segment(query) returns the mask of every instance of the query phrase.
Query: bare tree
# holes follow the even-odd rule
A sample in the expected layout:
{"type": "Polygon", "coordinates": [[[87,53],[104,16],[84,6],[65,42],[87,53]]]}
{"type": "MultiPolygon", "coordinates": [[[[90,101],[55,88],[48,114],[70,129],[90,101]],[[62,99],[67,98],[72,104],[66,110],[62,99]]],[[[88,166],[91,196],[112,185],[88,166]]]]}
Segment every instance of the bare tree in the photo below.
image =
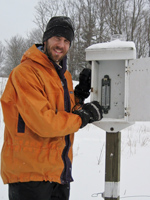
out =
{"type": "Polygon", "coordinates": [[[102,1],[97,0],[95,5],[97,9],[95,10],[97,10],[96,17],[96,25],[95,23],[96,29],[96,38],[97,36],[96,41],[97,43],[102,42],[108,41],[109,40],[108,35],[110,29],[106,22],[107,16],[106,1],[107,0],[100,0],[102,1]]]}
{"type": "Polygon", "coordinates": [[[144,9],[146,5],[146,1],[144,0],[131,0],[133,1],[128,1],[128,7],[130,7],[130,9],[128,13],[128,19],[130,23],[129,23],[127,27],[128,29],[130,40],[133,41],[138,31],[137,31],[141,25],[142,21],[144,18],[144,9]]]}
{"type": "Polygon", "coordinates": [[[29,33],[27,36],[27,38],[26,42],[28,47],[32,46],[34,44],[38,44],[36,43],[41,44],[42,44],[43,33],[40,28],[35,28],[37,29],[34,29],[30,32],[29,33]]]}
{"type": "Polygon", "coordinates": [[[130,13],[128,13],[128,21],[130,22],[128,26],[127,27],[127,33],[128,37],[127,39],[135,42],[137,53],[137,57],[144,57],[148,54],[145,52],[148,50],[147,47],[148,43],[147,42],[147,31],[145,25],[145,24],[147,17],[147,0],[134,0],[131,2],[129,2],[130,9],[130,13]]]}
{"type": "Polygon", "coordinates": [[[95,23],[96,25],[96,14],[97,10],[96,1],[88,0],[81,1],[79,0],[73,1],[75,0],[68,0],[66,4],[64,2],[64,7],[66,8],[64,13],[71,18],[74,23],[75,29],[75,37],[73,42],[71,46],[72,46],[69,53],[69,61],[68,59],[69,71],[71,72],[74,79],[77,79],[80,71],[87,66],[87,64],[85,60],[85,48],[92,44],[97,42],[97,37],[96,28],[95,23]]]}
{"type": "Polygon", "coordinates": [[[37,3],[36,9],[36,14],[34,22],[36,23],[37,29],[32,31],[28,34],[27,39],[22,40],[16,35],[11,41],[7,42],[6,53],[6,60],[5,65],[8,70],[9,71],[19,63],[22,55],[22,52],[35,43],[42,43],[43,32],[45,31],[46,25],[50,18],[54,16],[63,15],[67,16],[71,18],[74,24],[75,28],[75,37],[71,45],[70,50],[68,54],[68,61],[69,71],[72,73],[73,79],[77,79],[79,73],[83,68],[88,66],[88,64],[85,60],[85,49],[92,44],[100,42],[105,42],[110,40],[112,34],[123,34],[126,36],[125,40],[135,42],[136,47],[137,51],[137,57],[141,57],[150,56],[150,0],[93,0],[56,0],[42,0],[37,3]]]}
{"type": "Polygon", "coordinates": [[[143,27],[144,31],[147,35],[146,37],[147,41],[147,56],[150,57],[150,0],[148,0],[147,5],[147,11],[145,13],[145,18],[143,27]]]}
{"type": "Polygon", "coordinates": [[[5,55],[5,48],[2,43],[1,41],[0,43],[0,77],[3,77],[4,76],[3,63],[4,65],[5,55]]]}
{"type": "Polygon", "coordinates": [[[39,27],[42,32],[44,32],[46,28],[46,25],[50,18],[54,16],[59,15],[60,12],[61,14],[61,8],[63,8],[59,5],[61,5],[60,0],[53,0],[49,1],[47,0],[43,1],[41,0],[35,8],[36,9],[36,13],[35,20],[34,19],[35,24],[39,27]]]}
{"type": "Polygon", "coordinates": [[[110,40],[112,34],[124,34],[127,41],[134,41],[136,46],[137,52],[137,57],[144,57],[150,55],[150,9],[150,0],[98,0],[58,0],[59,1],[52,0],[50,3],[48,0],[44,0],[39,2],[36,8],[37,14],[35,20],[35,22],[42,33],[44,32],[46,25],[48,21],[52,16],[59,15],[65,15],[70,17],[74,23],[75,27],[75,38],[71,46],[68,56],[68,62],[69,70],[72,74],[74,79],[78,78],[78,74],[87,64],[85,60],[85,48],[95,43],[100,42],[105,42],[110,40]]]}
{"type": "Polygon", "coordinates": [[[20,36],[17,35],[17,36],[12,37],[8,42],[6,41],[7,44],[5,54],[5,62],[4,66],[5,72],[7,75],[10,74],[11,70],[19,64],[21,60],[21,58],[23,54],[26,50],[27,48],[25,40],[20,36]]]}
{"type": "Polygon", "coordinates": [[[5,49],[1,41],[0,43],[0,68],[1,68],[4,61],[4,51],[5,49]]]}

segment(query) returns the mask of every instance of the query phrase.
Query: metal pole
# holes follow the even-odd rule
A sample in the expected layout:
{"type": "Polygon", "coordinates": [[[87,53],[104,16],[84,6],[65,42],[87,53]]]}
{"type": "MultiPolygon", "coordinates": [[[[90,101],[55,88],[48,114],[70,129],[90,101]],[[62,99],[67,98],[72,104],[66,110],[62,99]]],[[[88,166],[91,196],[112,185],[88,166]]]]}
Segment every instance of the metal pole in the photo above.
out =
{"type": "Polygon", "coordinates": [[[105,172],[105,191],[103,195],[104,199],[107,200],[119,200],[120,198],[120,159],[121,151],[120,153],[121,147],[121,132],[113,132],[115,133],[106,132],[106,158],[105,163],[106,161],[105,172]]]}

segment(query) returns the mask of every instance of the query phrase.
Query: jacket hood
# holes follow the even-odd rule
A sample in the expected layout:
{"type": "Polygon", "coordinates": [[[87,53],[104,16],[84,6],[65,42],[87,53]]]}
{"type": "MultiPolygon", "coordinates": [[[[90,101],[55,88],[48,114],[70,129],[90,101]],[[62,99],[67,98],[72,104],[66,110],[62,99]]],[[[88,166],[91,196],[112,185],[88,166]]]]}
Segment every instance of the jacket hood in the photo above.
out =
{"type": "Polygon", "coordinates": [[[39,50],[35,44],[33,45],[24,53],[22,57],[21,62],[23,62],[27,59],[32,59],[32,60],[42,64],[44,60],[46,62],[44,63],[49,63],[49,60],[46,55],[39,50]]]}
{"type": "Polygon", "coordinates": [[[29,48],[23,55],[21,61],[21,63],[28,59],[32,59],[31,60],[40,64],[44,66],[44,67],[48,67],[49,69],[50,65],[50,61],[46,55],[47,54],[45,54],[36,47],[39,45],[35,45],[35,44],[29,48]]]}

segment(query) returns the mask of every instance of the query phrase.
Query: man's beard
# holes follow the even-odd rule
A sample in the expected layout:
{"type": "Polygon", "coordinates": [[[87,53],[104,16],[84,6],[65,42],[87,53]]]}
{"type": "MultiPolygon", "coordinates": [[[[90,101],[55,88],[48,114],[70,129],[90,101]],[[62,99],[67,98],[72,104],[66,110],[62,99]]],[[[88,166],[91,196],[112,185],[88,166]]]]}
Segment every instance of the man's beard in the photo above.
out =
{"type": "MultiPolygon", "coordinates": [[[[48,48],[48,44],[46,44],[46,51],[45,52],[46,55],[48,56],[50,59],[53,60],[54,62],[56,62],[56,63],[60,63],[61,60],[62,60],[66,54],[60,57],[59,57],[59,55],[57,56],[57,55],[55,55],[55,57],[52,55],[51,51],[49,50],[50,48],[48,48]],[[57,59],[58,56],[58,59],[57,59]]],[[[61,49],[56,47],[56,49],[60,50],[61,49]]],[[[56,53],[56,54],[58,54],[56,53]]]]}

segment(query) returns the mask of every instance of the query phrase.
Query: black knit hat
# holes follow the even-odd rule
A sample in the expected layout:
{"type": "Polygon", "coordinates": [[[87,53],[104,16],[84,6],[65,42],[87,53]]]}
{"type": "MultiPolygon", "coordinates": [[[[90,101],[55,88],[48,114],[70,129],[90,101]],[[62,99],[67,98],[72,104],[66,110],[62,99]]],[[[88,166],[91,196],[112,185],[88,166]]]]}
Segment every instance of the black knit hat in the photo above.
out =
{"type": "Polygon", "coordinates": [[[46,32],[45,30],[43,37],[43,42],[54,36],[57,36],[64,37],[68,40],[70,41],[70,45],[74,37],[74,29],[73,24],[70,18],[65,16],[55,16],[57,17],[52,17],[48,23],[46,28],[46,32]]]}

